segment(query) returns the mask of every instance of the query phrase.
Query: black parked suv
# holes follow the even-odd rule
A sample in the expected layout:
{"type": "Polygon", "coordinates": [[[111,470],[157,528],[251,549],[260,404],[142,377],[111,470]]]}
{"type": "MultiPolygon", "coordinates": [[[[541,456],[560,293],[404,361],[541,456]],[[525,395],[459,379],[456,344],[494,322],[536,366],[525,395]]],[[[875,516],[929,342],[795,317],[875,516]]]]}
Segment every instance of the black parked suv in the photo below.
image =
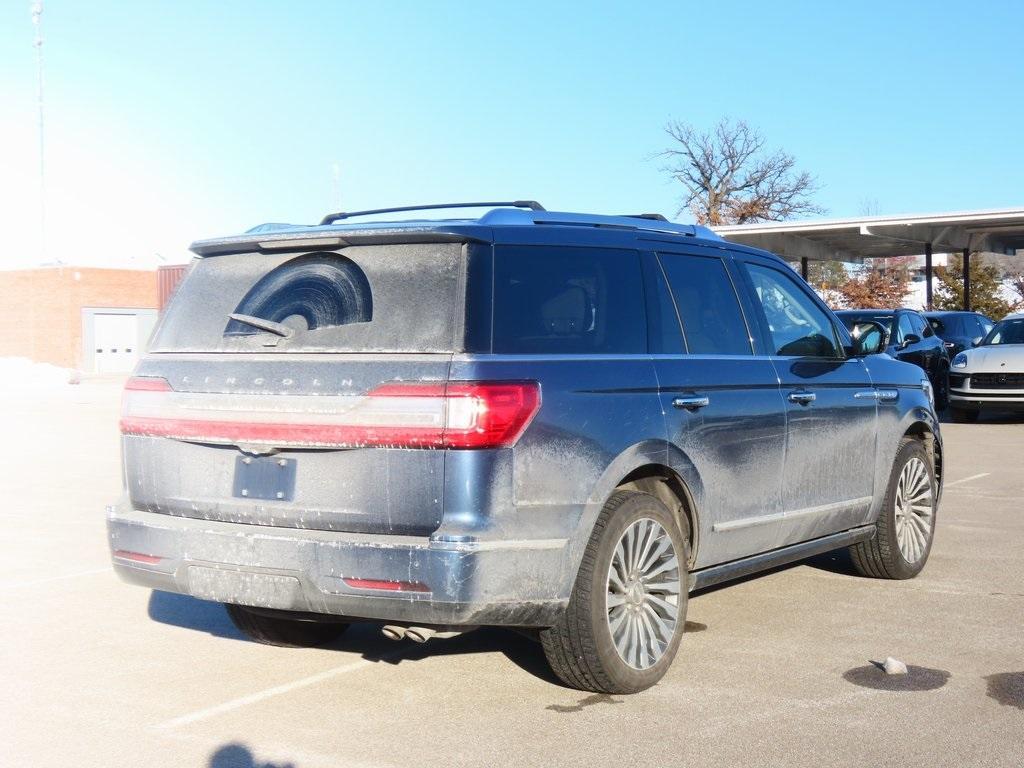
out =
{"type": "Polygon", "coordinates": [[[883,326],[886,331],[884,351],[896,359],[914,364],[923,369],[927,374],[933,389],[936,410],[942,412],[948,405],[948,385],[950,358],[942,339],[935,332],[923,313],[910,309],[903,308],[894,310],[862,309],[841,310],[835,313],[852,332],[859,323],[874,322],[883,326]]]}
{"type": "Polygon", "coordinates": [[[126,387],[121,422],[125,491],[107,517],[114,569],[129,582],[225,603],[234,623],[254,640],[283,646],[328,643],[355,621],[382,621],[386,637],[422,642],[493,624],[528,629],[537,635],[556,674],[571,687],[624,694],[651,686],[664,675],[682,639],[689,591],[846,546],[859,573],[902,580],[920,573],[931,549],[941,488],[943,445],[922,371],[877,352],[880,330],[856,341],[810,288],[779,258],[658,217],[600,216],[546,211],[534,202],[500,203],[480,218],[402,218],[372,222],[334,213],[317,226],[278,226],[194,244],[195,260],[126,387]]]}
{"type": "Polygon", "coordinates": [[[995,324],[993,320],[982,314],[976,312],[960,311],[934,311],[923,313],[932,329],[943,341],[951,361],[955,355],[980,343],[995,324]]]}

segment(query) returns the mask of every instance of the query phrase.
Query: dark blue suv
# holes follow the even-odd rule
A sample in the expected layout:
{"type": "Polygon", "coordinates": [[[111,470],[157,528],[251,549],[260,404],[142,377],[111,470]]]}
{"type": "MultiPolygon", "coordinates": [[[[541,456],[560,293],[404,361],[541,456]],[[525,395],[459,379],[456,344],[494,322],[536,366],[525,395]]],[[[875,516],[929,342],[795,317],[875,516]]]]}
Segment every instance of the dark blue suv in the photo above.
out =
{"type": "Polygon", "coordinates": [[[960,352],[978,345],[993,327],[995,322],[981,313],[965,311],[934,311],[923,313],[933,331],[943,342],[950,359],[960,352]]]}
{"type": "Polygon", "coordinates": [[[886,339],[883,351],[895,359],[918,365],[927,375],[932,385],[936,410],[941,413],[948,406],[949,376],[951,358],[943,341],[922,313],[907,307],[893,310],[879,309],[858,309],[840,310],[836,314],[851,332],[861,323],[871,322],[880,324],[886,331],[886,339]]]}
{"type": "Polygon", "coordinates": [[[225,603],[236,626],[258,641],[291,646],[328,642],[356,620],[383,621],[386,636],[423,642],[489,624],[535,631],[557,676],[580,689],[621,693],[642,690],[661,678],[678,650],[690,591],[829,550],[848,546],[860,574],[907,579],[922,570],[931,546],[941,486],[942,449],[927,380],[918,368],[877,354],[881,333],[863,333],[857,343],[813,291],[779,258],[655,216],[602,216],[548,212],[534,202],[496,203],[480,218],[401,219],[397,210],[378,212],[391,220],[357,222],[358,215],[333,214],[317,226],[277,226],[194,244],[195,260],[126,388],[122,416],[125,492],[107,516],[115,570],[129,582],[225,603]]]}

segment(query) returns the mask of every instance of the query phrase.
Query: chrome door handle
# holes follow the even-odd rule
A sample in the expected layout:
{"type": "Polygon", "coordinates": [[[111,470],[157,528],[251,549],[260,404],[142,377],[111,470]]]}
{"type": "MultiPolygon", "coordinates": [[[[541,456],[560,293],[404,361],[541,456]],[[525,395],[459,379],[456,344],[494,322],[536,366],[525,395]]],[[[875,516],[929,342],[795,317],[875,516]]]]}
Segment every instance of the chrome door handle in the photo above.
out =
{"type": "Polygon", "coordinates": [[[887,402],[898,400],[898,390],[894,389],[882,389],[880,390],[859,391],[854,393],[854,398],[859,399],[872,399],[887,402]]]}
{"type": "Polygon", "coordinates": [[[791,392],[788,396],[788,400],[791,402],[803,405],[807,405],[816,400],[816,394],[812,392],[791,392]]]}
{"type": "Polygon", "coordinates": [[[672,401],[673,408],[684,409],[692,411],[710,405],[710,398],[706,396],[698,396],[687,396],[675,397],[672,401]]]}

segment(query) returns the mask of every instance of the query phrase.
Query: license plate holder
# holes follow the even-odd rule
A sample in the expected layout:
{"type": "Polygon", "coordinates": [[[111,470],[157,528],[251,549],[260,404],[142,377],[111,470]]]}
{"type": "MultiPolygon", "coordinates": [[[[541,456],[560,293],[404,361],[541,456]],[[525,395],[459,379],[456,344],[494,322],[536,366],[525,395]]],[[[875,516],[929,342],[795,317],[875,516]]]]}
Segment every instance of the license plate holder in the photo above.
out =
{"type": "Polygon", "coordinates": [[[297,463],[295,459],[288,459],[271,456],[256,457],[250,456],[237,456],[235,462],[233,489],[233,496],[239,498],[279,501],[292,501],[294,497],[297,463]]]}
{"type": "Polygon", "coordinates": [[[305,607],[300,581],[293,576],[230,570],[201,566],[191,566],[188,570],[189,593],[198,598],[218,602],[287,610],[305,607]]]}

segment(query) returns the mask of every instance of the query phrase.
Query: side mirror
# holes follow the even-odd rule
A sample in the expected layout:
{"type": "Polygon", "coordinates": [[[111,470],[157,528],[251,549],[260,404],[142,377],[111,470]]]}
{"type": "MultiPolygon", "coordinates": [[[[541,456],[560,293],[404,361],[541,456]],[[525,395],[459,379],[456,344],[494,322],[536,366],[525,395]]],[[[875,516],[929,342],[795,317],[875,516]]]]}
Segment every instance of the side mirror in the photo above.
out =
{"type": "Polygon", "coordinates": [[[904,338],[900,346],[900,349],[904,349],[908,347],[921,341],[921,337],[916,334],[907,334],[904,338]]]}
{"type": "Polygon", "coordinates": [[[855,324],[851,331],[851,335],[853,339],[852,356],[858,357],[876,354],[884,351],[886,331],[882,325],[873,321],[866,321],[855,324]]]}
{"type": "Polygon", "coordinates": [[[971,344],[972,347],[978,347],[981,343],[983,341],[983,337],[978,337],[972,339],[971,344]]]}

